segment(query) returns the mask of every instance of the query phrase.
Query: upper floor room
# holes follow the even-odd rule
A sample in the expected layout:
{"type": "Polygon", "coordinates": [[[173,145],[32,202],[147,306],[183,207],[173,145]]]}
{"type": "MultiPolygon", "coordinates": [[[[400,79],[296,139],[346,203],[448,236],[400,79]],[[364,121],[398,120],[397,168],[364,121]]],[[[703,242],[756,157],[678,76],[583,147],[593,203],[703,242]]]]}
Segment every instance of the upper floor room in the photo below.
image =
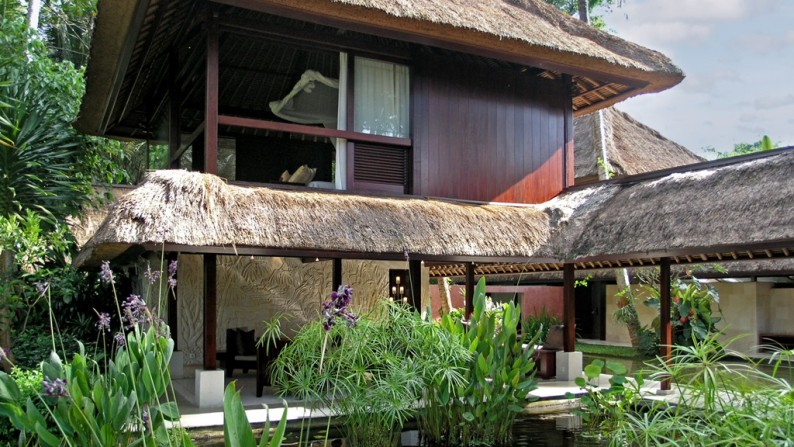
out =
{"type": "Polygon", "coordinates": [[[76,126],[84,132],[112,137],[141,139],[168,146],[169,167],[214,173],[233,181],[345,190],[357,193],[381,192],[491,202],[540,203],[553,197],[573,183],[573,118],[638,94],[663,90],[680,82],[684,75],[665,56],[593,29],[538,0],[416,0],[410,6],[383,0],[218,0],[133,0],[122,2],[100,0],[87,75],[87,89],[76,126]]]}

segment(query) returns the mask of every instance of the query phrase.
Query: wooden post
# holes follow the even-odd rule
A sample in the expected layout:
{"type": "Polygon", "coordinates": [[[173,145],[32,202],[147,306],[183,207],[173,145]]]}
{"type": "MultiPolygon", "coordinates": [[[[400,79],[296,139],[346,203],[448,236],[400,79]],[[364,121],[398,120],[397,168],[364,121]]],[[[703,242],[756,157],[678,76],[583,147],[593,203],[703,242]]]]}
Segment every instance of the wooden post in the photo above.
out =
{"type": "MultiPolygon", "coordinates": [[[[672,336],[671,319],[671,305],[670,262],[670,258],[661,258],[660,267],[660,356],[664,361],[669,363],[671,359],[672,336]]],[[[666,391],[671,389],[671,383],[669,378],[662,380],[661,389],[666,391]]]]}
{"type": "Polygon", "coordinates": [[[203,339],[204,347],[204,370],[214,370],[217,368],[216,359],[217,348],[216,344],[217,322],[217,256],[214,254],[205,254],[204,257],[204,335],[203,339]]]}
{"type": "Polygon", "coordinates": [[[177,81],[178,65],[178,54],[176,50],[172,50],[169,59],[169,75],[170,79],[169,94],[169,160],[169,164],[168,168],[173,169],[179,168],[179,160],[176,156],[181,144],[181,94],[179,85],[177,81]]]}
{"type": "Polygon", "coordinates": [[[332,266],[332,290],[337,290],[340,285],[342,285],[342,259],[338,258],[334,258],[332,266]]]}
{"type": "Polygon", "coordinates": [[[422,312],[422,298],[421,294],[422,290],[421,269],[421,261],[417,260],[409,260],[409,275],[411,299],[411,304],[416,311],[422,312]]]}
{"type": "Polygon", "coordinates": [[[575,272],[573,263],[565,263],[563,267],[563,303],[564,307],[563,314],[564,325],[563,342],[564,352],[574,352],[575,350],[575,284],[575,272]]]}
{"type": "MultiPolygon", "coordinates": [[[[177,291],[176,285],[173,289],[166,285],[167,295],[167,322],[169,326],[171,338],[174,340],[174,350],[178,351],[178,318],[177,307],[178,305],[176,297],[177,291]]],[[[169,254],[165,259],[165,264],[163,267],[163,272],[162,276],[165,277],[168,273],[168,266],[171,261],[176,261],[179,255],[175,254],[169,254]]]]}
{"type": "Polygon", "coordinates": [[[219,44],[218,29],[216,20],[217,11],[211,8],[206,22],[207,30],[206,88],[205,113],[204,152],[204,173],[217,174],[218,118],[219,96],[219,44]]]}
{"type": "Polygon", "coordinates": [[[465,319],[469,321],[474,310],[474,302],[473,304],[475,286],[474,277],[474,263],[470,262],[466,264],[466,272],[465,295],[466,302],[465,305],[465,319]]]}

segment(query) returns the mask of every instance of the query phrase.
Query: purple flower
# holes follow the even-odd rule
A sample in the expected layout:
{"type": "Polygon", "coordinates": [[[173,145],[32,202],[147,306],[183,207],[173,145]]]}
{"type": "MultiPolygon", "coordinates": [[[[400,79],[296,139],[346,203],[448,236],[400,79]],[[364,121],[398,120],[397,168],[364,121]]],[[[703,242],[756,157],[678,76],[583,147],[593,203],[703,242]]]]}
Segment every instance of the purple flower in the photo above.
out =
{"type": "Polygon", "coordinates": [[[52,380],[45,378],[42,383],[45,392],[48,396],[55,397],[59,397],[66,396],[68,393],[66,386],[66,382],[59,378],[52,380]]]}
{"type": "Polygon", "coordinates": [[[150,284],[153,284],[159,280],[162,274],[162,272],[158,270],[152,270],[150,265],[147,265],[147,269],[145,273],[144,271],[144,276],[149,280],[150,284]]]}
{"type": "Polygon", "coordinates": [[[113,280],[113,275],[112,271],[110,267],[109,261],[102,261],[101,266],[100,277],[103,282],[107,283],[111,283],[113,280]]]}
{"type": "Polygon", "coordinates": [[[143,410],[142,415],[142,420],[146,428],[149,428],[150,419],[150,415],[148,411],[147,410],[143,410]]]}
{"type": "Polygon", "coordinates": [[[168,267],[168,277],[167,281],[170,288],[173,289],[176,287],[177,283],[175,276],[177,272],[178,266],[178,260],[171,260],[168,267]]]}
{"type": "Polygon", "coordinates": [[[105,312],[101,313],[97,312],[98,318],[96,325],[97,329],[100,331],[110,332],[110,328],[111,318],[109,314],[105,312]]]}
{"type": "Polygon", "coordinates": [[[352,299],[352,289],[348,285],[340,286],[338,290],[331,293],[331,299],[322,305],[322,315],[324,319],[323,325],[325,330],[329,331],[336,322],[337,317],[346,320],[349,326],[352,327],[356,325],[358,320],[358,316],[348,309],[352,299]]]}
{"type": "Polygon", "coordinates": [[[114,336],[114,340],[118,346],[125,346],[126,342],[125,334],[123,332],[119,331],[114,336]]]}
{"type": "Polygon", "coordinates": [[[34,283],[35,286],[40,296],[44,296],[47,292],[48,289],[50,285],[50,283],[46,281],[41,281],[43,282],[38,282],[34,283]]]}
{"type": "Polygon", "coordinates": [[[146,303],[137,295],[132,294],[128,297],[123,304],[124,314],[124,320],[128,323],[128,327],[132,327],[134,325],[143,323],[147,321],[147,310],[146,303]]]}

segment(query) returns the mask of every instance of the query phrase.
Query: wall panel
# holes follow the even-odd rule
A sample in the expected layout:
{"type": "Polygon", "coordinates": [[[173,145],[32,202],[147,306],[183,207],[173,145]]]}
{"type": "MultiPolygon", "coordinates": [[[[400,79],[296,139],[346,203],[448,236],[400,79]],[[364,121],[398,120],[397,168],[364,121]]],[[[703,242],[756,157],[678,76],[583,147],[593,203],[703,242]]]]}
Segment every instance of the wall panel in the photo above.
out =
{"type": "Polygon", "coordinates": [[[413,194],[486,201],[537,203],[550,199],[562,190],[564,183],[563,161],[565,113],[571,113],[566,107],[568,94],[562,82],[542,79],[518,71],[440,59],[416,62],[414,70],[413,194]]]}

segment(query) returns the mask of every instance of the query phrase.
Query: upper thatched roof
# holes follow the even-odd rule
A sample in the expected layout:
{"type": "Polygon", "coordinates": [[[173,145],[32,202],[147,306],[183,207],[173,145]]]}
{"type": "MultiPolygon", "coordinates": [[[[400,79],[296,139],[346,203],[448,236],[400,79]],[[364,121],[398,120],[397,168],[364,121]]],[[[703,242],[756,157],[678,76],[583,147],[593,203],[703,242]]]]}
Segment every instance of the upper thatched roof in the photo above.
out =
{"type": "Polygon", "coordinates": [[[547,215],[540,210],[530,207],[466,204],[416,198],[384,198],[324,192],[282,190],[265,187],[244,187],[229,185],[217,176],[176,170],[151,172],[144,183],[115,202],[107,218],[76,260],[76,265],[113,258],[134,245],[200,247],[225,248],[243,252],[248,247],[283,250],[282,254],[315,252],[390,255],[401,259],[404,255],[491,257],[521,258],[531,256],[544,240],[549,231],[547,215]]]}
{"type": "MultiPolygon", "coordinates": [[[[563,73],[573,75],[573,108],[578,113],[585,113],[640,94],[664,90],[679,83],[685,75],[666,56],[593,28],[538,0],[406,0],[397,2],[378,0],[222,0],[219,17],[260,23],[259,29],[267,30],[271,25],[294,27],[296,33],[331,41],[336,34],[364,40],[374,36],[379,40],[367,43],[382,46],[386,39],[482,56],[536,68],[538,76],[557,78],[563,73]],[[258,12],[257,17],[230,7],[235,6],[258,12]]],[[[152,92],[165,90],[160,84],[170,80],[167,61],[172,50],[187,53],[190,48],[203,48],[199,19],[204,13],[202,0],[135,0],[123,1],[100,0],[88,67],[86,92],[76,126],[86,133],[137,137],[145,130],[137,128],[144,119],[152,92]]],[[[251,58],[260,56],[234,53],[231,58],[251,58]]],[[[245,51],[245,45],[235,45],[232,52],[245,51]]],[[[203,59],[190,57],[191,63],[200,63],[203,59]]]]}
{"type": "MultiPolygon", "coordinates": [[[[657,131],[637,121],[627,114],[614,108],[607,108],[602,111],[604,139],[608,160],[613,173],[617,176],[632,175],[701,162],[706,160],[693,153],[683,146],[664,137],[657,131]]],[[[599,172],[596,147],[599,146],[596,113],[578,117],[574,120],[575,162],[576,178],[597,177],[599,172]]]]}
{"type": "Polygon", "coordinates": [[[557,229],[540,253],[548,255],[555,254],[564,259],[575,260],[665,256],[682,254],[727,252],[727,248],[784,243],[794,246],[794,209],[791,205],[794,194],[794,150],[786,149],[720,163],[706,163],[651,179],[614,181],[568,192],[548,202],[549,208],[561,210],[558,224],[551,222],[557,229]]]}
{"type": "Polygon", "coordinates": [[[743,259],[763,257],[794,256],[794,209],[791,205],[794,194],[794,148],[681,168],[676,172],[661,172],[649,178],[629,177],[567,192],[541,205],[517,206],[476,204],[418,198],[372,197],[330,192],[232,186],[215,176],[174,170],[151,172],[146,182],[117,201],[104,222],[76,260],[77,265],[113,258],[132,246],[202,252],[232,252],[295,256],[361,256],[401,258],[406,251],[413,259],[468,260],[534,263],[535,267],[505,272],[557,270],[563,262],[577,262],[577,268],[612,267],[607,262],[639,260],[655,264],[661,256],[673,258],[675,263],[743,259]]]}

